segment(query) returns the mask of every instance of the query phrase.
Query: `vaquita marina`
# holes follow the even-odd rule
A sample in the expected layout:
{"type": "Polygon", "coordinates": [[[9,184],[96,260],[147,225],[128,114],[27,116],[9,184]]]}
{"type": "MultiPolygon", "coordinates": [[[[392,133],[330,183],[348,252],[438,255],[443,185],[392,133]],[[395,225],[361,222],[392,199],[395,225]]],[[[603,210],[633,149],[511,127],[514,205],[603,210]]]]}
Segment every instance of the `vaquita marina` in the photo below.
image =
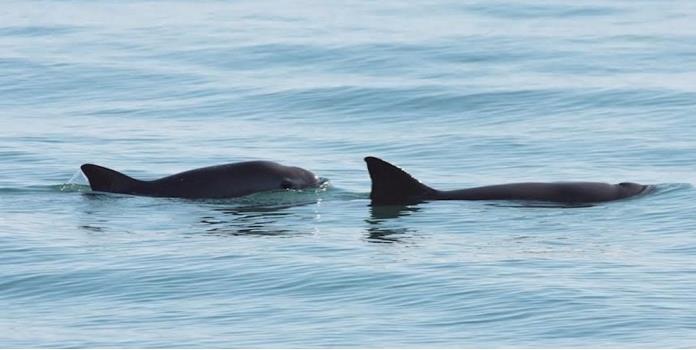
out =
{"type": "Polygon", "coordinates": [[[646,348],[696,347],[696,26],[696,1],[446,1],[185,1],[181,0],[32,1],[6,0],[0,15],[0,348],[646,348]],[[154,185],[91,183],[84,173],[114,170],[142,182],[165,178],[154,185]],[[244,171],[245,186],[232,188],[212,181],[244,171]],[[373,175],[382,187],[373,192],[373,175]]]}

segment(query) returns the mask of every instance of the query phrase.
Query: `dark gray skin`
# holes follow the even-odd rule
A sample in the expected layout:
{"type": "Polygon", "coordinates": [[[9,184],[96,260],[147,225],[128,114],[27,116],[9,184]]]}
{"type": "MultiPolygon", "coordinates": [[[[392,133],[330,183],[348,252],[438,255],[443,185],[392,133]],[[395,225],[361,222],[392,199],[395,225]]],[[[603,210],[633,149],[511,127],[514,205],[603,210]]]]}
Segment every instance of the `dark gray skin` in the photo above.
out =
{"type": "Polygon", "coordinates": [[[514,183],[479,187],[449,191],[442,191],[434,189],[422,183],[401,169],[387,162],[375,157],[365,157],[372,182],[372,189],[370,197],[373,205],[389,205],[408,204],[431,200],[510,200],[543,201],[565,203],[586,203],[603,202],[622,199],[649,192],[652,186],[628,182],[623,182],[619,184],[612,184],[597,182],[553,182],[549,183],[537,182],[514,183]]]}
{"type": "Polygon", "coordinates": [[[319,179],[310,171],[297,167],[284,166],[275,162],[265,161],[249,161],[237,163],[206,167],[187,171],[150,181],[138,180],[113,170],[92,164],[83,164],[81,169],[88,179],[92,190],[96,191],[157,197],[171,197],[195,199],[216,198],[231,198],[244,196],[259,192],[286,189],[300,189],[316,187],[320,185],[319,179]]]}

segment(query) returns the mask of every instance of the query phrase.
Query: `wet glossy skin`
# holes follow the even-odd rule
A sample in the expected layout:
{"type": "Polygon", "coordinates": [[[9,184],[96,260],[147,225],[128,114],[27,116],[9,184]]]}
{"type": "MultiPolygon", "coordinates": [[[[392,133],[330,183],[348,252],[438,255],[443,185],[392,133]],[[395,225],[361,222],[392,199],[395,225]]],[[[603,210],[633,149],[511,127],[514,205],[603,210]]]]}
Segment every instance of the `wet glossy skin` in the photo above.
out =
{"type": "Polygon", "coordinates": [[[544,201],[566,203],[587,203],[611,201],[626,198],[647,192],[651,186],[627,182],[612,184],[597,182],[532,182],[514,183],[486,186],[448,191],[442,191],[434,189],[422,183],[401,169],[387,162],[375,157],[365,157],[372,182],[371,200],[373,204],[404,204],[427,200],[517,200],[544,201]]]}
{"type": "Polygon", "coordinates": [[[150,181],[136,180],[113,170],[90,164],[85,164],[81,168],[87,177],[93,190],[97,191],[159,197],[198,198],[231,198],[243,196],[259,192],[283,189],[300,189],[319,186],[319,180],[314,174],[307,170],[297,167],[284,166],[275,162],[261,161],[250,161],[195,169],[150,181]]]}

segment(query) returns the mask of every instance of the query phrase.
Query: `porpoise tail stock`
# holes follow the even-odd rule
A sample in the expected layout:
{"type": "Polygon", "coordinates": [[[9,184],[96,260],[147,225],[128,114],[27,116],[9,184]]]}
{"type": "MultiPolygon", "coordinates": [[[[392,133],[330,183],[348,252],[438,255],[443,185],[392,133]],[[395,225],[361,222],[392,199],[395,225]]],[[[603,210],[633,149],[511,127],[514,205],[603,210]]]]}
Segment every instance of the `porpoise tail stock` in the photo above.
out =
{"type": "Polygon", "coordinates": [[[411,204],[429,200],[512,200],[543,201],[565,203],[589,203],[611,201],[635,196],[649,191],[653,186],[627,182],[616,184],[611,184],[599,182],[532,182],[514,183],[486,186],[448,191],[442,191],[434,189],[422,183],[403,170],[385,161],[375,157],[366,157],[365,159],[372,182],[370,197],[373,205],[396,205],[411,204]]]}
{"type": "Polygon", "coordinates": [[[234,198],[264,191],[318,187],[322,183],[312,172],[298,167],[286,166],[271,161],[249,161],[244,162],[205,167],[191,170],[149,181],[135,179],[111,169],[91,164],[82,164],[81,169],[87,178],[91,188],[95,191],[156,197],[170,197],[196,199],[234,198]]]}

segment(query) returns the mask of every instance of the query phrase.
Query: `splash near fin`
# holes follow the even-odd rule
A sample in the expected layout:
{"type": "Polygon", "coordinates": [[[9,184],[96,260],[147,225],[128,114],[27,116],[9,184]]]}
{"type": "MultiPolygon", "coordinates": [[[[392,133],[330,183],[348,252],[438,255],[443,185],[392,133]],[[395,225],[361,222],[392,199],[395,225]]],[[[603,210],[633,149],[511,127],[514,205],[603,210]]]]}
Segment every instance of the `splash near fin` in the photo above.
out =
{"type": "Polygon", "coordinates": [[[433,197],[437,191],[425,185],[400,168],[378,158],[374,157],[366,157],[365,159],[372,182],[371,193],[370,197],[373,205],[387,205],[410,204],[433,197]]]}
{"type": "Polygon", "coordinates": [[[107,168],[92,164],[84,164],[80,167],[82,171],[88,179],[91,189],[95,191],[118,193],[131,193],[135,188],[139,181],[121,173],[107,168]]]}

